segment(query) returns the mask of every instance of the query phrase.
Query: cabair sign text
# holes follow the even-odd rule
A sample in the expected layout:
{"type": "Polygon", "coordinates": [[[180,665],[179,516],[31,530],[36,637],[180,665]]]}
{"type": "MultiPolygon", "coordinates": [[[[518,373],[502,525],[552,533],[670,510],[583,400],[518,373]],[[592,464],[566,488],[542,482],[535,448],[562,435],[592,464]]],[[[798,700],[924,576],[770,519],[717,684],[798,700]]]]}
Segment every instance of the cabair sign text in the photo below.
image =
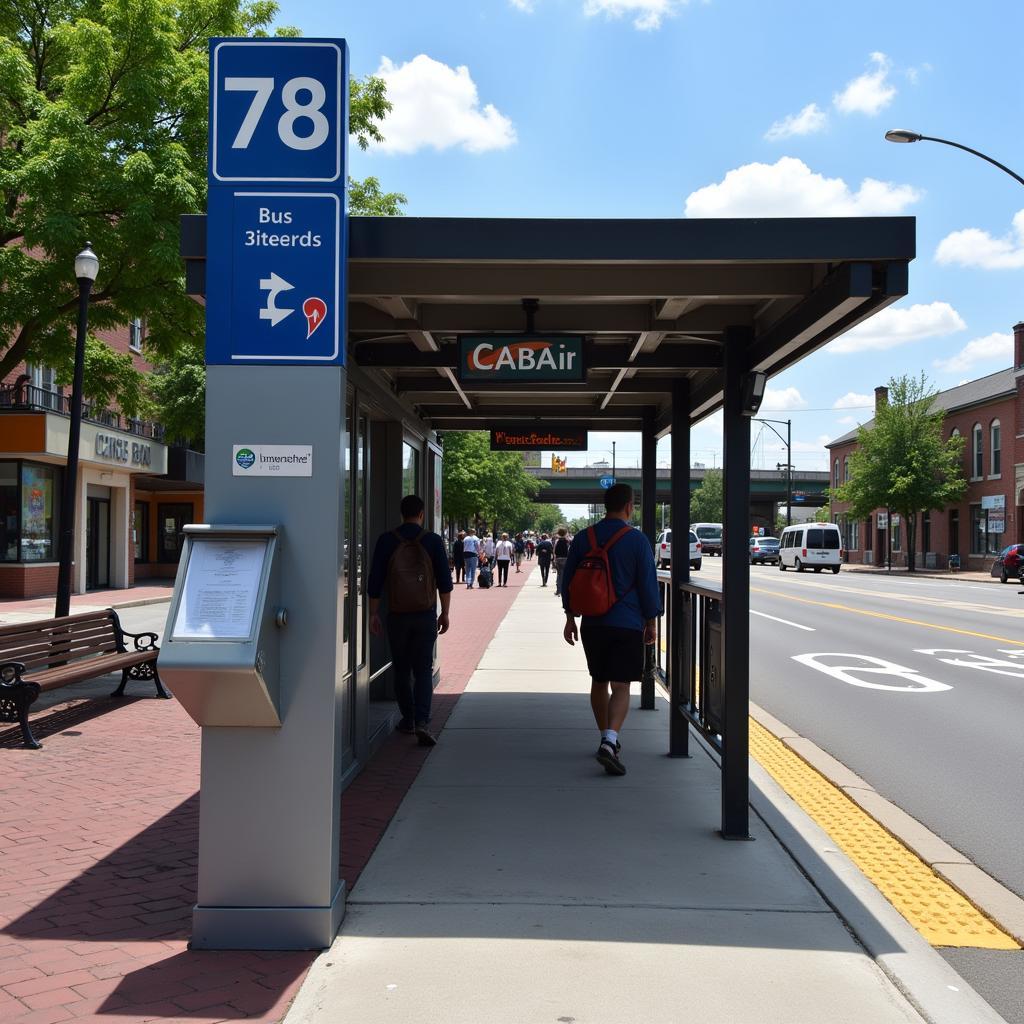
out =
{"type": "Polygon", "coordinates": [[[586,372],[583,360],[583,336],[556,336],[462,336],[459,341],[458,377],[463,381],[501,381],[514,382],[559,381],[584,382],[586,372]]]}

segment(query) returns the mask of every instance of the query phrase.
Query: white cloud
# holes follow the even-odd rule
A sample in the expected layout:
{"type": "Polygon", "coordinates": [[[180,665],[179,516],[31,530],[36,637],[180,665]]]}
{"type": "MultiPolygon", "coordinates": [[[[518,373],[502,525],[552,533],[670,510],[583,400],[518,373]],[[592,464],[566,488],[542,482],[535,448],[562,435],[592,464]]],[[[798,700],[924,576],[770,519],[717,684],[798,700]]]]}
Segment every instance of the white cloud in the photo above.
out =
{"type": "Polygon", "coordinates": [[[837,423],[843,426],[851,426],[856,425],[859,421],[852,415],[845,415],[838,418],[837,423]]]}
{"type": "Polygon", "coordinates": [[[904,70],[904,74],[908,81],[915,86],[919,83],[921,74],[930,72],[934,69],[931,64],[927,62],[923,62],[922,64],[916,67],[910,67],[904,70]]]}
{"type": "Polygon", "coordinates": [[[798,158],[782,157],[775,164],[751,163],[729,171],[721,182],[705,186],[691,193],[686,199],[685,212],[687,217],[760,217],[888,215],[900,213],[909,205],[921,198],[923,193],[909,185],[898,185],[867,178],[862,181],[859,190],[853,191],[842,178],[827,178],[813,171],[798,158]]]}
{"type": "Polygon", "coordinates": [[[438,151],[459,146],[472,154],[507,148],[517,140],[513,123],[490,103],[481,107],[476,86],[466,66],[451,67],[422,54],[399,66],[384,56],[376,73],[386,81],[388,98],[394,107],[381,126],[385,141],[375,147],[382,152],[408,154],[430,146],[438,151]]]}
{"type": "Polygon", "coordinates": [[[799,113],[789,115],[779,121],[774,122],[765,134],[765,140],[774,141],[795,136],[801,136],[815,133],[824,129],[827,124],[827,114],[812,102],[803,108],[799,113]]]}
{"type": "MultiPolygon", "coordinates": [[[[875,398],[871,395],[861,394],[851,391],[835,401],[833,408],[838,409],[854,409],[868,407],[873,407],[875,398]]],[[[846,417],[843,419],[850,419],[850,417],[846,417]]]]}
{"type": "Polygon", "coordinates": [[[886,80],[892,65],[885,53],[875,52],[869,56],[869,65],[874,66],[870,70],[850,81],[842,91],[834,95],[833,102],[837,109],[844,114],[861,113],[871,116],[877,115],[891,103],[898,90],[886,80]]]}
{"type": "Polygon", "coordinates": [[[764,411],[785,411],[807,407],[807,401],[796,387],[791,386],[781,389],[766,388],[763,398],[762,407],[764,411]]]}
{"type": "Polygon", "coordinates": [[[967,327],[960,314],[947,302],[933,302],[929,304],[917,304],[904,308],[887,307],[826,346],[831,353],[840,354],[887,349],[928,338],[946,336],[967,327]]]}
{"type": "Polygon", "coordinates": [[[970,228],[952,232],[939,243],[935,255],[936,260],[941,264],[953,264],[990,270],[1024,268],[1024,209],[1013,217],[1011,230],[1001,238],[996,238],[982,229],[970,228]]]}
{"type": "Polygon", "coordinates": [[[1012,334],[995,332],[986,336],[972,339],[957,353],[949,358],[935,360],[932,365],[946,372],[961,372],[969,370],[979,363],[997,363],[1001,365],[1010,365],[1012,361],[1013,345],[1012,334]]]}
{"type": "Polygon", "coordinates": [[[528,13],[532,13],[534,10],[534,4],[533,0],[509,0],[510,4],[518,10],[528,13]]]}
{"type": "Polygon", "coordinates": [[[590,17],[602,14],[610,18],[619,18],[632,15],[634,28],[641,30],[653,30],[659,28],[664,17],[673,15],[689,0],[584,0],[583,11],[586,16],[590,17]]]}

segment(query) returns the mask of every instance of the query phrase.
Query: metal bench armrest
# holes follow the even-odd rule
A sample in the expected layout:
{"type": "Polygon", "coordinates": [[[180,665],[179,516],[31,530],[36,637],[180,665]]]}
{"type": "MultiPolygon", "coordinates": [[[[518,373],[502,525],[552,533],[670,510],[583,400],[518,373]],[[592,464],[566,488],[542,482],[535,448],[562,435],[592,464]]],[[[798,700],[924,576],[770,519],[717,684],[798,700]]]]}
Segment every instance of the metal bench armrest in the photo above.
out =
{"type": "Polygon", "coordinates": [[[11,661],[12,662],[0,662],[0,685],[7,686],[19,685],[23,683],[23,676],[26,671],[26,667],[24,663],[11,661]]]}
{"type": "Polygon", "coordinates": [[[133,639],[136,651],[160,650],[157,646],[158,634],[151,632],[133,633],[122,630],[122,636],[133,639]]]}

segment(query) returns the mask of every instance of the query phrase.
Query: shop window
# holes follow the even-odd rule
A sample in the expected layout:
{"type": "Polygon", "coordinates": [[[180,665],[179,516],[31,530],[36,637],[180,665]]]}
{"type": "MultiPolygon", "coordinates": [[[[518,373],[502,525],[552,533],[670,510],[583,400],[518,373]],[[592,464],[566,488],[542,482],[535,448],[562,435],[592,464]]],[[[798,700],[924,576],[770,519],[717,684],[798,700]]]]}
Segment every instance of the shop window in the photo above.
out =
{"type": "Polygon", "coordinates": [[[901,521],[892,525],[891,530],[891,550],[895,552],[901,551],[901,521]]]}
{"type": "Polygon", "coordinates": [[[194,522],[193,504],[189,503],[158,504],[158,561],[162,563],[177,563],[180,557],[184,527],[194,522]]]}
{"type": "Polygon", "coordinates": [[[149,538],[149,506],[147,502],[136,501],[134,506],[132,522],[132,535],[134,554],[134,560],[138,562],[149,562],[148,542],[149,538]]]}
{"type": "Polygon", "coordinates": [[[129,347],[132,352],[141,353],[142,349],[143,326],[140,318],[135,318],[130,321],[129,328],[129,347]]]}
{"type": "Polygon", "coordinates": [[[420,452],[414,445],[404,441],[403,448],[402,491],[402,496],[420,493],[420,452]]]}
{"type": "Polygon", "coordinates": [[[991,476],[999,476],[1001,473],[1001,426],[999,420],[993,420],[990,428],[991,476]]]}
{"type": "Polygon", "coordinates": [[[19,507],[18,462],[0,462],[0,561],[13,562],[18,560],[19,522],[19,507]]]}
{"type": "Polygon", "coordinates": [[[983,432],[981,424],[975,424],[972,431],[972,478],[981,478],[983,475],[983,432]]]}
{"type": "Polygon", "coordinates": [[[27,463],[21,463],[20,509],[20,560],[26,562],[55,561],[57,556],[57,520],[59,471],[56,467],[27,463]]]}
{"type": "Polygon", "coordinates": [[[971,554],[986,555],[995,555],[1003,548],[1002,538],[1002,532],[996,533],[989,532],[988,521],[989,512],[978,505],[971,505],[971,554]]]}

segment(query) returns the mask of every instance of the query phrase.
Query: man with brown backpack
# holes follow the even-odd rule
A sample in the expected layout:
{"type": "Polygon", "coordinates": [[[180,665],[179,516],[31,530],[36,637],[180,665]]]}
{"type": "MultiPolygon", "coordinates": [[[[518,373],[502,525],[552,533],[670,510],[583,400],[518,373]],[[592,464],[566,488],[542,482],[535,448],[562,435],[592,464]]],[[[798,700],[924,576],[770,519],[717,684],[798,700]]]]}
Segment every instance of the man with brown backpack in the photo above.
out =
{"type": "Polygon", "coordinates": [[[441,537],[424,529],[424,502],[418,495],[408,495],[401,500],[400,509],[403,521],[398,528],[381,535],[376,542],[368,583],[370,630],[377,637],[384,632],[379,603],[387,587],[387,632],[391,653],[396,699],[402,715],[398,728],[401,733],[415,734],[421,746],[434,746],[437,740],[428,729],[432,696],[433,649],[437,635],[447,632],[449,625],[449,609],[453,585],[446,551],[441,537]],[[439,594],[441,614],[436,616],[439,594]]]}

